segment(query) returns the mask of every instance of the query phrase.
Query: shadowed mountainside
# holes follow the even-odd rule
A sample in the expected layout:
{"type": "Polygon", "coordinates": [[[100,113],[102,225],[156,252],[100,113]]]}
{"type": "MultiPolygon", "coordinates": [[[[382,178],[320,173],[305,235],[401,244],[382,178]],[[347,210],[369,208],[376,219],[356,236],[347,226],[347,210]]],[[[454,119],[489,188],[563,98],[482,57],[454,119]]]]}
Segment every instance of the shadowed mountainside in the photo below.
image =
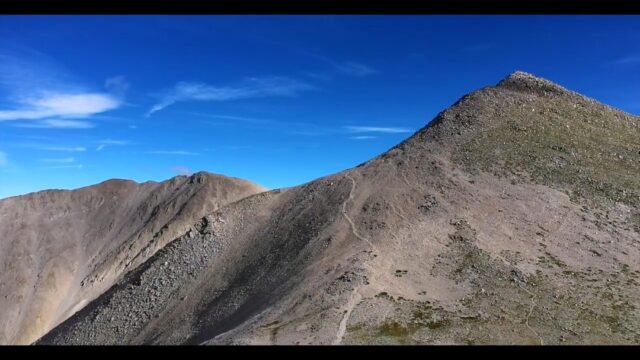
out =
{"type": "Polygon", "coordinates": [[[199,173],[192,176],[179,176],[164,182],[148,182],[141,184],[124,180],[111,180],[92,186],[71,191],[51,190],[0,200],[0,295],[0,344],[27,344],[35,340],[109,288],[125,273],[141,264],[203,215],[240,198],[265,190],[244,180],[204,173],[199,173]]]}

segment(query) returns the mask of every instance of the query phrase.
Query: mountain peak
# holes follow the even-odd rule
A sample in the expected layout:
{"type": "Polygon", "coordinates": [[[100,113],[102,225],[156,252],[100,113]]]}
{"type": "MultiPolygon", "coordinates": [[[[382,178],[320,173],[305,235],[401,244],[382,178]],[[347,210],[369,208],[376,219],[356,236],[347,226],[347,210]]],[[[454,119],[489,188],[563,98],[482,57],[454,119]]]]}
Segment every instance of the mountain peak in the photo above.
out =
{"type": "Polygon", "coordinates": [[[498,87],[505,88],[521,92],[527,92],[536,93],[541,95],[556,94],[569,94],[571,92],[565,88],[553,82],[548,80],[523,71],[515,71],[507,76],[497,84],[498,87]]]}
{"type": "Polygon", "coordinates": [[[542,79],[530,73],[524,71],[518,70],[516,70],[507,76],[504,80],[511,79],[538,79],[542,80],[542,79]]]}
{"type": "Polygon", "coordinates": [[[530,83],[532,84],[537,83],[537,84],[544,83],[548,83],[556,85],[552,82],[543,78],[539,77],[527,72],[518,70],[511,73],[506,77],[500,81],[499,85],[502,84],[518,82],[523,83],[530,83]]]}

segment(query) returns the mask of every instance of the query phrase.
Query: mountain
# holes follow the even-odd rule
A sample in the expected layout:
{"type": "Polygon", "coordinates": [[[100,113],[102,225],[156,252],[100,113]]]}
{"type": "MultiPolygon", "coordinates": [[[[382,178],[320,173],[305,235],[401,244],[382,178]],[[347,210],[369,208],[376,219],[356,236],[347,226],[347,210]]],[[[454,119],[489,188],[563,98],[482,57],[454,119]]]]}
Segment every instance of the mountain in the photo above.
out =
{"type": "Polygon", "coordinates": [[[467,94],[407,140],[363,165],[295,187],[259,193],[225,205],[195,221],[171,242],[127,274],[120,281],[39,340],[36,344],[501,344],[640,343],[640,119],[526,73],[515,72],[495,85],[467,94]]]}
{"type": "Polygon", "coordinates": [[[164,182],[148,182],[141,184],[124,180],[111,180],[95,185],[71,191],[51,190],[0,200],[0,321],[0,344],[28,344],[37,339],[108,289],[123,275],[143,263],[158,250],[187,229],[189,225],[211,211],[249,195],[264,191],[261,187],[243,180],[205,173],[198,173],[190,177],[180,176],[164,182]]]}

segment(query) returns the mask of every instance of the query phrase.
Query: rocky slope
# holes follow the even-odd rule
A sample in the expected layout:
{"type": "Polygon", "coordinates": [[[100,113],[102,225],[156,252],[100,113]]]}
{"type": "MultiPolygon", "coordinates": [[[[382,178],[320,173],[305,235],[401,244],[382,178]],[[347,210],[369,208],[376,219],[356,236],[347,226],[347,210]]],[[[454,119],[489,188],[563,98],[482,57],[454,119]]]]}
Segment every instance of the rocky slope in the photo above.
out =
{"type": "Polygon", "coordinates": [[[296,187],[255,194],[205,215],[105,293],[39,340],[39,344],[407,344],[418,343],[489,344],[640,343],[640,120],[529,74],[517,72],[495,85],[466,95],[409,139],[364,165],[296,187]]]}
{"type": "Polygon", "coordinates": [[[158,250],[184,231],[194,221],[224,205],[265,189],[243,180],[199,172],[191,177],[179,176],[161,183],[149,182],[141,184],[123,180],[110,180],[97,185],[71,191],[51,190],[0,200],[0,344],[27,344],[35,340],[109,288],[125,273],[143,263],[158,250]]]}

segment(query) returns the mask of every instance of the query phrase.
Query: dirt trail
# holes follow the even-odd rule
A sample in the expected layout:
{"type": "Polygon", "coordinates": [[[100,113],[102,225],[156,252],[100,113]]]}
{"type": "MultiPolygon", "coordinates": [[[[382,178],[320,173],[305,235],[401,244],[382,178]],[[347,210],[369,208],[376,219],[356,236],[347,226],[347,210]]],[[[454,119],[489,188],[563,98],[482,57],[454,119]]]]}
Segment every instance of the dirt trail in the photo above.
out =
{"type": "Polygon", "coordinates": [[[266,308],[259,313],[255,315],[244,321],[238,325],[228,330],[217,335],[210,340],[205,341],[199,344],[201,345],[209,343],[214,344],[216,340],[221,338],[242,328],[244,325],[249,324],[253,322],[269,310],[270,309],[266,308]]]}
{"type": "Polygon", "coordinates": [[[335,340],[331,343],[334,345],[338,345],[342,342],[346,329],[348,321],[353,310],[362,298],[361,294],[359,293],[359,289],[360,285],[353,290],[349,300],[346,305],[345,313],[339,325],[335,340]]]}
{"type": "Polygon", "coordinates": [[[343,203],[342,208],[342,213],[347,221],[348,221],[351,227],[351,231],[354,236],[363,241],[367,243],[372,249],[372,250],[377,251],[376,247],[370,242],[370,240],[358,234],[356,227],[354,223],[347,213],[346,207],[349,201],[353,200],[353,195],[355,191],[356,187],[356,183],[354,179],[347,174],[345,175],[352,183],[352,187],[348,199],[343,203]]]}
{"type": "Polygon", "coordinates": [[[525,320],[525,324],[528,329],[539,339],[540,343],[540,345],[544,345],[544,341],[542,337],[529,325],[529,320],[534,309],[537,305],[536,300],[537,296],[522,286],[521,288],[531,296],[531,306],[525,320]]]}
{"type": "MultiPolygon", "coordinates": [[[[390,208],[393,213],[400,218],[406,223],[408,224],[409,222],[409,220],[397,210],[396,206],[391,203],[389,204],[390,208]]],[[[398,201],[397,198],[398,197],[395,197],[396,201],[398,201]]]]}
{"type": "MultiPolygon", "coordinates": [[[[343,338],[346,331],[347,324],[352,311],[362,298],[362,296],[359,291],[361,286],[359,285],[354,288],[348,301],[345,306],[343,318],[342,318],[337,331],[336,338],[331,344],[335,345],[341,344],[343,338]]],[[[362,236],[358,233],[354,223],[347,213],[347,203],[353,200],[354,194],[356,187],[356,181],[350,176],[348,174],[344,175],[351,181],[352,185],[348,199],[342,204],[342,213],[343,215],[350,225],[352,234],[359,239],[367,243],[375,253],[377,251],[376,247],[370,242],[370,240],[362,236]]]]}

